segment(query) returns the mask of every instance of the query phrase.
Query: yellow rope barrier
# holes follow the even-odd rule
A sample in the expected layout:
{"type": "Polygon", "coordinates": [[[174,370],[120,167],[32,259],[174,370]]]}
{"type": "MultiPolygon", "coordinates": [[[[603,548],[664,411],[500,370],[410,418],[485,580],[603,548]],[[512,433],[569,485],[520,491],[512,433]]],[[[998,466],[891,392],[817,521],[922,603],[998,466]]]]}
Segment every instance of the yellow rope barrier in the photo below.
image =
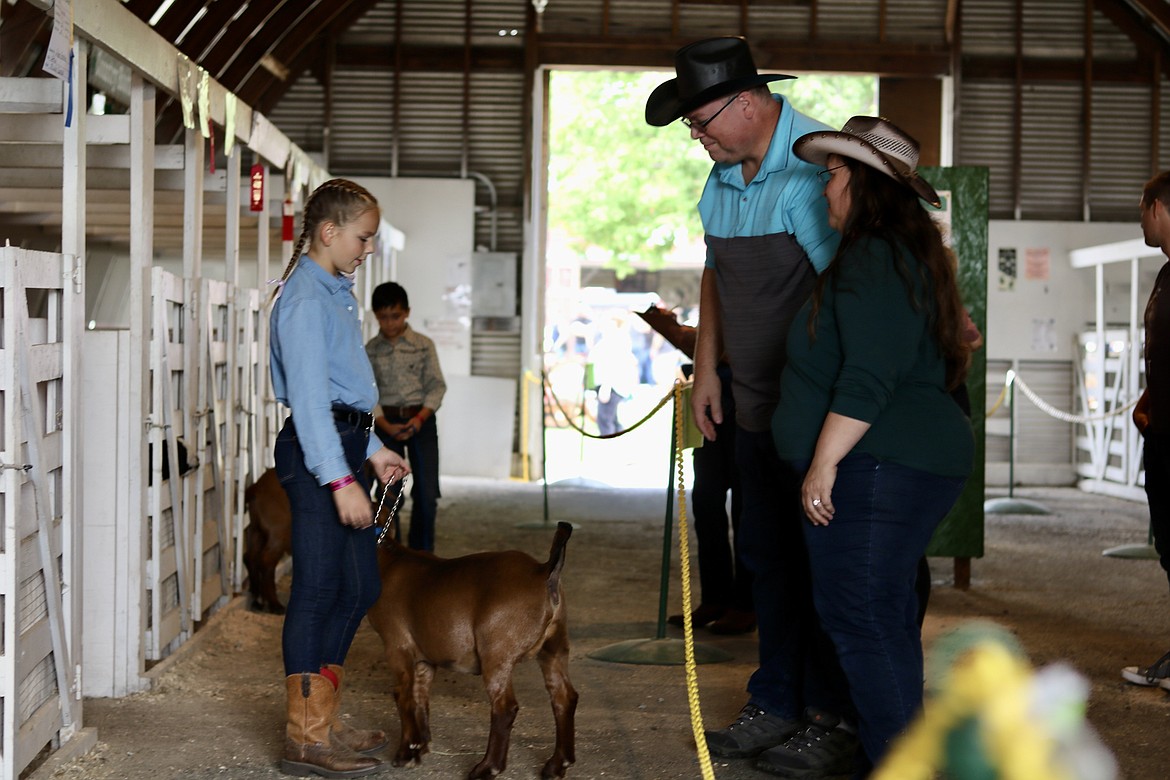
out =
{"type": "Polygon", "coordinates": [[[990,409],[986,411],[984,418],[989,418],[995,414],[995,413],[1003,403],[1006,397],[1008,387],[1010,383],[1005,383],[1002,388],[998,397],[990,409]]]}
{"type": "Polygon", "coordinates": [[[651,418],[671,400],[674,390],[668,391],[653,409],[635,424],[613,434],[594,434],[586,431],[575,423],[572,417],[564,407],[553,391],[546,371],[543,375],[544,384],[550,397],[564,416],[569,426],[588,438],[601,439],[613,439],[631,432],[646,422],[651,418]]]}
{"type": "Polygon", "coordinates": [[[680,573],[682,597],[682,612],[684,620],[684,643],[685,671],[688,701],[692,729],[696,745],[701,773],[704,780],[714,780],[714,772],[704,733],[699,697],[692,618],[690,576],[689,541],[686,508],[686,493],[684,475],[683,446],[684,442],[684,416],[682,382],[676,382],[671,394],[674,398],[675,436],[675,457],[678,479],[680,573]]]}

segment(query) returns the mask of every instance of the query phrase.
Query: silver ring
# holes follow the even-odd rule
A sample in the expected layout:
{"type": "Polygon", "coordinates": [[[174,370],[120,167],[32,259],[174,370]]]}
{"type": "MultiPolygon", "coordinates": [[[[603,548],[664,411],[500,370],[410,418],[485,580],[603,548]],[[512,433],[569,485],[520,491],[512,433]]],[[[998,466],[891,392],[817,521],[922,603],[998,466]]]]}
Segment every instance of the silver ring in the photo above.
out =
{"type": "Polygon", "coordinates": [[[822,503],[821,499],[815,497],[812,501],[812,505],[815,507],[821,505],[822,503]]]}

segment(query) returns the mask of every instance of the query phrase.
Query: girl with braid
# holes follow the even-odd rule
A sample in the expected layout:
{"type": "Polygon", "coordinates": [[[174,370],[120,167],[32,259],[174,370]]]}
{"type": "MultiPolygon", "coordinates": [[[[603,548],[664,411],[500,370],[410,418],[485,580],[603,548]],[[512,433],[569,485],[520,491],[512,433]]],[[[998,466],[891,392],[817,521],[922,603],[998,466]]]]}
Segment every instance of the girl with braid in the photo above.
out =
{"type": "Polygon", "coordinates": [[[375,198],[358,184],[338,178],[318,186],[305,204],[303,229],[273,300],[270,324],[270,367],[275,398],[292,410],[275,444],[275,466],[291,505],[293,574],[282,639],[287,695],[287,729],[282,771],[296,776],[357,777],[380,771],[383,763],[370,755],[387,745],[385,732],[355,730],[338,717],[344,661],[358,626],[381,592],[373,512],[363,463],[368,460],[383,483],[408,472],[404,460],[369,435],[379,390],[363,346],[351,276],[371,251],[381,214],[375,198]]]}

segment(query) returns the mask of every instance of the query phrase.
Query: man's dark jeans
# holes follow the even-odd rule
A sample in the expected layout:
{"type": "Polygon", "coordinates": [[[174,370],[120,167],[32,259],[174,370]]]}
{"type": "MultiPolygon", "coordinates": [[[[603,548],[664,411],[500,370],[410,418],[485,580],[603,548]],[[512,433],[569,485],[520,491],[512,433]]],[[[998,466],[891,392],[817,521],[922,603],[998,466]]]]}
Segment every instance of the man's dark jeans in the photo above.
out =
{"type": "Polygon", "coordinates": [[[1159,434],[1147,433],[1144,438],[1143,464],[1145,472],[1145,485],[1150,515],[1150,523],[1161,566],[1170,581],[1170,436],[1159,434]]]}
{"type": "MultiPolygon", "coordinates": [[[[404,442],[396,440],[381,431],[375,430],[379,438],[385,446],[408,459],[411,471],[411,510],[407,544],[412,549],[433,552],[435,545],[435,528],[437,512],[437,501],[440,496],[439,479],[439,452],[436,416],[431,414],[417,433],[404,442]]],[[[396,424],[405,423],[408,419],[387,416],[387,420],[396,424]]]]}
{"type": "Polygon", "coordinates": [[[748,682],[749,701],[769,713],[785,718],[799,718],[806,707],[814,707],[840,715],[852,715],[846,684],[831,643],[819,626],[813,606],[809,563],[801,528],[803,519],[799,504],[799,478],[793,468],[779,460],[770,431],[751,432],[739,427],[736,432],[736,451],[744,503],[740,520],[741,555],[754,580],[752,590],[758,625],[759,666],[748,682]]]}

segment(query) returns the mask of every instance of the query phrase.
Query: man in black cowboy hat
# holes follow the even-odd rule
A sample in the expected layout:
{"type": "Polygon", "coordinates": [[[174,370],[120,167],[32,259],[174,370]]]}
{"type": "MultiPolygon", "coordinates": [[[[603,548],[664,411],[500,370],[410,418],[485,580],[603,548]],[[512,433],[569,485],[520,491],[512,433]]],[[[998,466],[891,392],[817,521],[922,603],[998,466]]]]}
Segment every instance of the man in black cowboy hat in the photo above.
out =
{"type": "Polygon", "coordinates": [[[662,127],[679,118],[715,162],[698,205],[708,247],[700,294],[701,319],[694,359],[693,413],[704,436],[713,441],[723,416],[716,365],[725,352],[733,371],[737,460],[744,499],[737,546],[752,576],[758,627],[760,664],[748,683],[749,700],[734,723],[723,729],[706,733],[710,752],[725,758],[753,757],[771,751],[785,753],[785,761],[759,760],[759,768],[802,766],[800,777],[821,777],[850,760],[858,747],[855,730],[841,718],[852,710],[832,645],[819,629],[812,604],[807,555],[802,535],[798,477],[778,458],[771,434],[771,419],[777,404],[788,327],[836,250],[839,238],[829,226],[817,168],[796,158],[790,149],[796,137],[828,127],[800,113],[765,85],[792,76],[758,73],[745,40],[723,36],[692,43],[676,52],[676,77],[658,86],[648,98],[645,114],[648,124],[662,127]]]}

